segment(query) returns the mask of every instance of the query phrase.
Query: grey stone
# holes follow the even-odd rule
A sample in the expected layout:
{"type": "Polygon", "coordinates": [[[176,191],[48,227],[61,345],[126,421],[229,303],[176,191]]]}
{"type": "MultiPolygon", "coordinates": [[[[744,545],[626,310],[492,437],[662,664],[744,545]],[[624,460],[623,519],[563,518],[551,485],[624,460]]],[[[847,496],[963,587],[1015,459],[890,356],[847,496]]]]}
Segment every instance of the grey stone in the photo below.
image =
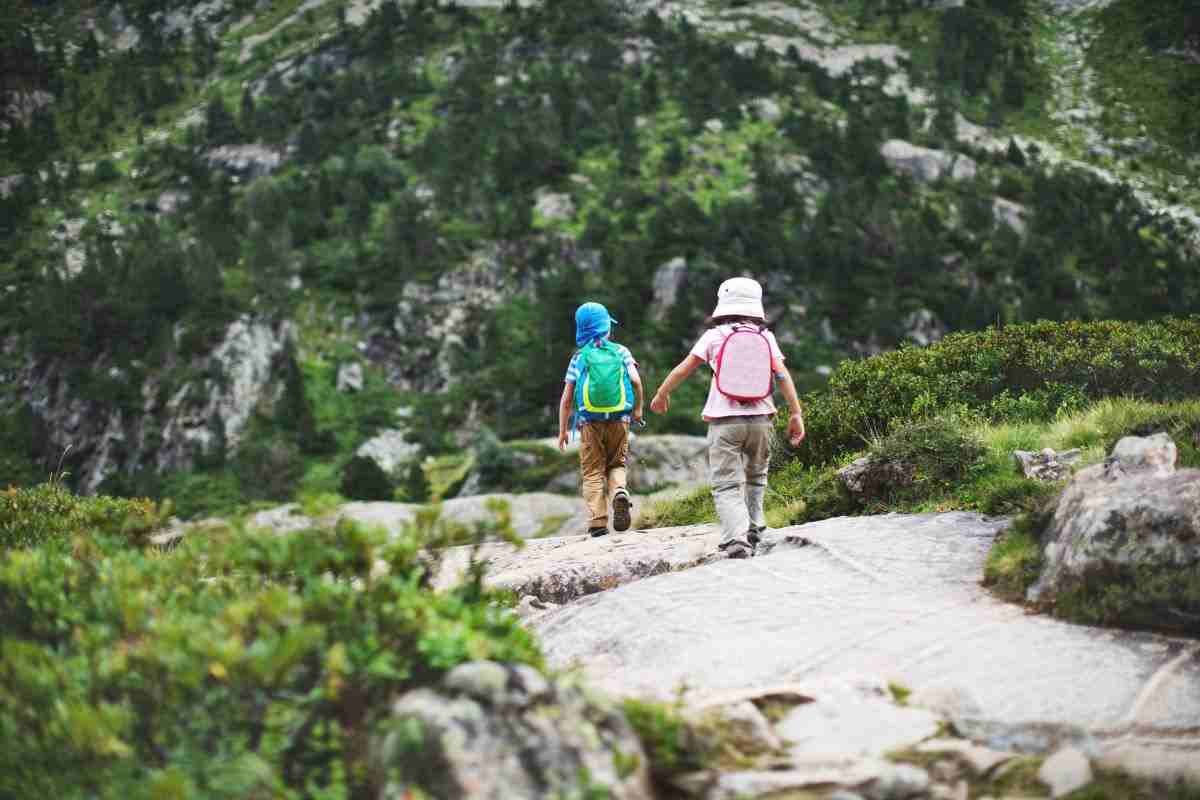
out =
{"type": "Polygon", "coordinates": [[[221,170],[234,177],[247,181],[251,181],[270,174],[277,170],[283,162],[283,157],[280,152],[261,145],[253,144],[241,144],[239,145],[226,145],[211,149],[205,153],[205,159],[211,168],[221,170]]]}
{"type": "Polygon", "coordinates": [[[1158,433],[1148,437],[1128,436],[1118,441],[1110,455],[1126,472],[1147,471],[1155,474],[1166,475],[1174,471],[1178,460],[1177,447],[1169,435],[1165,433],[1158,433]]]}
{"type": "Polygon", "coordinates": [[[564,221],[572,219],[577,211],[570,195],[562,193],[557,193],[543,189],[536,194],[535,205],[535,211],[542,218],[548,221],[564,221]]]}
{"type": "Polygon", "coordinates": [[[155,202],[155,206],[158,213],[165,215],[172,215],[178,211],[181,206],[190,200],[190,193],[177,190],[167,190],[160,193],[155,202]]]}
{"type": "Polygon", "coordinates": [[[928,309],[920,309],[907,315],[902,322],[906,338],[919,346],[927,346],[941,340],[946,334],[948,330],[935,313],[928,309]]]}
{"type": "Polygon", "coordinates": [[[482,557],[499,559],[491,580],[520,594],[563,594],[569,603],[530,619],[552,666],[581,665],[590,683],[615,693],[671,696],[685,682],[695,702],[749,687],[832,679],[849,673],[886,675],[919,693],[927,686],[959,687],[971,696],[980,716],[951,717],[956,731],[992,750],[1046,753],[1066,743],[1116,764],[1153,763],[1169,776],[1200,764],[1200,740],[1191,733],[1200,714],[1200,650],[1190,641],[1144,633],[1099,630],[1025,613],[1025,609],[993,599],[979,583],[987,553],[1007,521],[961,513],[843,518],[769,531],[768,542],[793,536],[810,542],[739,561],[704,559],[719,537],[715,525],[589,539],[581,538],[531,541],[525,554],[513,556],[508,549],[488,549],[482,557]]]}
{"type": "Polygon", "coordinates": [[[880,153],[892,168],[909,175],[920,182],[932,182],[945,178],[956,180],[968,180],[974,178],[978,169],[974,160],[964,155],[921,147],[902,140],[889,140],[881,146],[880,153]]]}
{"type": "Polygon", "coordinates": [[[1028,231],[1028,209],[1022,205],[997,196],[993,201],[993,215],[996,223],[1012,230],[1021,237],[1025,237],[1028,231]]]}
{"type": "Polygon", "coordinates": [[[592,786],[604,786],[613,800],[649,800],[653,797],[645,755],[634,731],[621,714],[571,686],[544,682],[533,692],[513,692],[498,685],[501,674],[509,681],[513,674],[503,665],[465,665],[452,671],[442,692],[424,688],[405,693],[392,708],[392,722],[372,741],[373,770],[392,776],[381,797],[403,797],[406,789],[416,788],[433,797],[466,797],[499,800],[581,795],[592,786]],[[405,746],[415,734],[421,740],[417,748],[405,746]]]}
{"type": "Polygon", "coordinates": [[[248,519],[247,526],[252,529],[267,530],[277,534],[284,534],[313,528],[318,524],[315,520],[309,517],[302,512],[298,504],[292,503],[282,506],[257,512],[248,519]]]}
{"type": "Polygon", "coordinates": [[[681,257],[677,257],[660,266],[656,271],[653,280],[653,290],[654,296],[652,313],[655,318],[661,320],[666,316],[666,312],[676,304],[679,293],[685,283],[688,265],[686,260],[681,257]]]}
{"type": "Polygon", "coordinates": [[[364,374],[362,365],[357,362],[350,362],[339,366],[336,378],[336,390],[340,393],[356,393],[362,391],[364,384],[364,374]]]}
{"type": "Polygon", "coordinates": [[[959,757],[971,770],[975,776],[985,776],[1000,765],[1009,761],[1016,757],[1015,753],[991,749],[964,739],[936,739],[921,743],[917,748],[919,752],[934,753],[952,753],[959,757]]]}
{"type": "Polygon", "coordinates": [[[386,473],[394,477],[398,477],[402,469],[410,465],[421,455],[421,445],[408,441],[406,431],[395,429],[389,429],[380,432],[360,446],[356,451],[355,456],[371,459],[386,473]]]}
{"type": "MultiPolygon", "coordinates": [[[[1044,537],[1046,559],[1037,583],[1029,591],[1031,602],[1050,602],[1063,591],[1079,585],[1091,575],[1122,574],[1122,570],[1135,568],[1162,574],[1197,569],[1200,564],[1200,470],[1175,470],[1176,448],[1164,433],[1147,438],[1128,437],[1119,441],[1108,461],[1080,471],[1063,491],[1044,537]]],[[[1164,606],[1159,624],[1179,627],[1193,624],[1186,615],[1164,606]]]]}
{"type": "Polygon", "coordinates": [[[714,722],[719,724],[724,734],[734,739],[740,752],[746,755],[757,755],[783,750],[783,743],[763,713],[749,700],[689,710],[689,716],[700,722],[714,722]]]}
{"type": "Polygon", "coordinates": [[[1068,478],[1072,474],[1073,466],[1082,458],[1082,451],[1078,448],[1058,453],[1051,448],[1045,448],[1038,452],[1016,450],[1012,453],[1018,470],[1024,477],[1040,481],[1053,482],[1068,478]]]}
{"type": "MultiPolygon", "coordinates": [[[[548,525],[569,526],[573,521],[578,530],[584,530],[583,505],[578,499],[545,493],[530,493],[520,495],[502,494],[452,498],[440,504],[441,519],[461,525],[472,525],[493,520],[495,516],[492,507],[496,502],[508,504],[513,530],[520,536],[546,535],[548,525]]],[[[357,502],[346,504],[338,508],[327,522],[331,525],[342,519],[382,529],[394,535],[403,530],[425,506],[390,502],[357,502]]]]}
{"type": "Polygon", "coordinates": [[[1093,781],[1092,769],[1088,758],[1080,751],[1070,746],[1056,752],[1044,762],[1038,772],[1038,780],[1050,787],[1052,798],[1060,798],[1084,787],[1093,781]]]}
{"type": "Polygon", "coordinates": [[[460,693],[468,695],[475,699],[490,705],[504,705],[507,701],[509,674],[505,667],[498,663],[490,661],[477,661],[459,665],[446,675],[443,682],[444,689],[452,693],[460,693]]]}
{"type": "Polygon", "coordinates": [[[850,494],[863,499],[868,499],[886,496],[890,491],[912,485],[915,478],[915,470],[911,465],[890,461],[879,460],[871,456],[864,456],[838,470],[836,476],[850,494]]]}
{"type": "Polygon", "coordinates": [[[925,795],[930,787],[930,778],[924,769],[907,764],[891,764],[889,769],[881,771],[879,775],[857,790],[865,795],[866,800],[908,800],[925,795]]]}
{"type": "Polygon", "coordinates": [[[856,687],[834,683],[822,688],[815,702],[796,707],[775,726],[780,737],[789,742],[792,755],[811,755],[842,753],[860,757],[881,757],[888,752],[904,749],[937,734],[940,719],[928,710],[898,706],[879,693],[865,692],[856,687]]]}

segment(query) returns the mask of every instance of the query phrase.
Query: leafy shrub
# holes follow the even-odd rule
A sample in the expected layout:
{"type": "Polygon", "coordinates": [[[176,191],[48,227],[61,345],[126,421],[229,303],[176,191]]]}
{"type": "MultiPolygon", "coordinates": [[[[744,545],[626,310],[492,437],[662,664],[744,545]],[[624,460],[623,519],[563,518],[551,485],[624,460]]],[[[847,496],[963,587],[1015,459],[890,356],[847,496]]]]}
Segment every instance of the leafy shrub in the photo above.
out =
{"type": "Polygon", "coordinates": [[[979,464],[985,453],[982,443],[973,435],[963,430],[958,422],[944,418],[936,418],[902,425],[872,447],[869,454],[874,460],[905,465],[913,470],[914,481],[921,495],[929,496],[965,478],[970,470],[979,464]]]}
{"type": "Polygon", "coordinates": [[[74,537],[85,535],[112,536],[130,544],[144,544],[148,536],[161,525],[165,509],[160,509],[148,500],[134,500],[105,497],[78,497],[58,482],[50,482],[35,487],[21,488],[12,487],[0,493],[0,554],[9,549],[56,545],[63,548],[69,545],[74,537]]]}
{"type": "Polygon", "coordinates": [[[340,492],[343,496],[352,500],[367,501],[386,501],[392,499],[394,491],[392,479],[373,459],[361,456],[355,456],[348,461],[342,470],[340,492]]]}
{"type": "Polygon", "coordinates": [[[868,359],[844,362],[831,376],[828,388],[804,397],[807,437],[797,456],[805,464],[826,464],[842,453],[861,449],[866,442],[885,435],[904,423],[950,412],[967,412],[992,421],[1019,420],[1049,421],[1062,411],[1079,409],[1088,402],[1117,395],[1156,401],[1178,400],[1200,394],[1200,317],[1149,322],[1044,322],[952,335],[927,348],[906,347],[868,359]]]}
{"type": "MultiPolygon", "coordinates": [[[[428,553],[447,542],[448,530],[430,513],[394,539],[344,523],[331,534],[194,536],[166,555],[119,547],[101,536],[89,540],[89,558],[80,559],[49,547],[0,553],[0,707],[0,797],[376,797],[379,777],[365,770],[370,732],[389,712],[391,699],[410,688],[433,684],[463,660],[485,659],[541,665],[541,657],[531,636],[482,583],[482,568],[475,564],[456,588],[433,593],[427,586],[436,567],[428,553]]],[[[503,513],[496,524],[475,529],[475,540],[494,533],[513,538],[503,513]]]]}
{"type": "Polygon", "coordinates": [[[161,491],[163,497],[170,499],[178,516],[185,520],[204,515],[230,515],[245,501],[236,475],[229,471],[189,471],[170,474],[164,479],[161,491]]]}
{"type": "Polygon", "coordinates": [[[298,446],[292,442],[280,437],[251,437],[241,444],[232,465],[240,483],[243,496],[251,500],[278,501],[291,498],[303,477],[304,467],[298,446]]]}
{"type": "Polygon", "coordinates": [[[705,742],[682,715],[680,705],[631,698],[624,701],[622,705],[623,712],[641,741],[650,763],[651,775],[655,781],[664,784],[673,776],[705,768],[712,755],[705,742]]]}

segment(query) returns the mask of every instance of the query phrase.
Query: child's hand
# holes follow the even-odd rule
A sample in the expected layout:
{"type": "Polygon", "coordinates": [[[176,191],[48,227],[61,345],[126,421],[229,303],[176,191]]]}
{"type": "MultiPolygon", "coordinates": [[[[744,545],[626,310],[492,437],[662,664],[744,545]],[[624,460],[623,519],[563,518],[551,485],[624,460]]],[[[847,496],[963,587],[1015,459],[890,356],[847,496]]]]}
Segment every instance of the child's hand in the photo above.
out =
{"type": "Polygon", "coordinates": [[[793,415],[789,418],[788,429],[789,439],[792,447],[799,447],[806,435],[802,417],[798,415],[793,415]]]}
{"type": "Polygon", "coordinates": [[[656,393],[650,404],[651,411],[661,414],[666,413],[670,406],[669,396],[666,396],[656,393]]]}
{"type": "Polygon", "coordinates": [[[565,450],[569,441],[569,432],[565,431],[560,431],[558,439],[558,445],[561,452],[565,450]]]}

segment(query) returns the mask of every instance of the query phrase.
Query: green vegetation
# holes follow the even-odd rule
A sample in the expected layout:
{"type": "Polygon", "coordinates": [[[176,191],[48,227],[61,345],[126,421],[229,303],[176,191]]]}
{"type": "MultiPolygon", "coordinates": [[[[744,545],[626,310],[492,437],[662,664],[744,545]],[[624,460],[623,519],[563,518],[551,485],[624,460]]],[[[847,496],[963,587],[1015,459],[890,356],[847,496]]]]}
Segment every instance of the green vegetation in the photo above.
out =
{"type": "Polygon", "coordinates": [[[171,507],[159,508],[149,501],[99,497],[81,501],[58,481],[27,488],[12,487],[0,492],[0,558],[11,549],[42,548],[56,553],[69,550],[77,537],[99,537],[118,540],[130,545],[144,546],[149,536],[169,514],[171,507]]]}
{"type": "MultiPolygon", "coordinates": [[[[287,379],[303,413],[256,421],[254,436],[269,440],[241,466],[221,452],[182,476],[151,476],[149,452],[130,452],[106,491],[133,496],[177,493],[181,512],[216,513],[256,499],[273,502],[332,494],[384,497],[384,482],[344,473],[358,444],[382,428],[396,426],[395,407],[413,407],[412,436],[430,457],[458,451],[458,430],[486,426],[502,441],[552,433],[562,372],[572,349],[570,311],[584,298],[602,299],[626,325],[619,330],[655,386],[701,328],[717,283],[733,271],[770,277],[773,318],[802,388],[822,385],[816,365],[834,364],[859,348],[905,342],[910,315],[927,309],[953,331],[1035,319],[1146,319],[1194,308],[1200,283],[1171,224],[1139,213],[1129,190],[1072,170],[1045,171],[1023,153],[973,154],[981,167],[975,180],[921,184],[887,170],[877,150],[888,137],[952,150],[954,109],[992,121],[1030,112],[1047,84],[1033,55],[1039,21],[1027,2],[975,3],[943,11],[912,3],[856,1],[827,8],[838,28],[865,41],[898,41],[912,52],[911,77],[940,97],[933,108],[918,108],[881,90],[887,70],[870,61],[835,79],[798,54],[738,51],[739,37],[708,37],[680,21],[625,15],[615,4],[577,0],[531,9],[475,10],[430,3],[383,3],[362,26],[340,24],[335,3],[292,18],[297,2],[277,2],[238,29],[224,28],[252,7],[239,0],[189,34],[165,34],[151,17],[185,3],[144,0],[123,5],[140,45],[117,53],[74,26],[81,2],[32,7],[0,24],[15,66],[2,74],[18,88],[51,90],[57,102],[3,136],[3,170],[27,176],[0,204],[0,282],[11,299],[0,311],[0,334],[19,334],[21,350],[58,367],[72,393],[131,418],[146,414],[138,387],[154,381],[164,397],[199,372],[224,327],[237,315],[297,322],[300,340],[287,379]],[[495,302],[470,313],[439,360],[427,298],[458,282],[494,289],[495,302]],[[273,174],[255,178],[213,165],[213,147],[254,143],[286,155],[273,174]],[[656,268],[678,256],[688,262],[676,305],[649,316],[656,268]],[[332,375],[367,343],[367,389],[356,396],[337,394],[332,375]],[[996,223],[990,206],[997,195],[1027,206],[1033,224],[1024,238],[996,223]],[[64,274],[59,238],[79,220],[86,265],[77,277],[64,274]],[[576,211],[565,219],[548,219],[533,208],[541,189],[568,196],[576,211]],[[622,47],[635,40],[654,52],[653,61],[627,63],[622,47]],[[175,213],[154,213],[167,190],[180,193],[175,213]],[[241,62],[246,39],[279,28],[241,62]],[[764,96],[779,105],[778,118],[754,110],[764,96]],[[425,376],[433,359],[449,380],[425,376]]],[[[0,481],[29,486],[55,457],[41,439],[0,448],[0,481]]],[[[683,389],[661,431],[696,432],[703,385],[683,389]]],[[[425,474],[386,477],[405,499],[426,497],[425,474]]],[[[517,488],[536,485],[554,462],[538,454],[517,488]]],[[[4,397],[0,407],[21,414],[23,397],[4,397]]],[[[1049,391],[1021,402],[1062,404],[1049,391]]]]}
{"type": "Polygon", "coordinates": [[[1102,322],[1039,323],[995,328],[971,334],[955,334],[928,348],[907,347],[866,360],[845,362],[831,376],[828,389],[804,397],[808,437],[798,456],[804,464],[820,465],[908,423],[942,414],[964,414],[990,422],[1049,422],[1062,413],[1071,413],[1104,398],[1127,397],[1153,401],[1183,400],[1199,394],[1200,319],[1169,319],[1142,323],[1102,322]]]}
{"type": "MultiPolygon", "coordinates": [[[[1186,53],[1187,48],[1195,49],[1200,38],[1200,12],[1187,0],[1118,0],[1099,12],[1096,21],[1101,32],[1089,52],[1089,60],[1096,68],[1107,89],[1133,107],[1138,122],[1151,128],[1168,143],[1184,152],[1200,150],[1200,112],[1195,103],[1186,101],[1200,93],[1200,65],[1186,53]]],[[[1119,128],[1128,136],[1140,133],[1135,126],[1113,114],[1106,122],[1119,128]]]]}
{"type": "MultiPolygon", "coordinates": [[[[188,537],[166,554],[141,547],[151,506],[104,498],[79,498],[52,486],[0,495],[4,530],[21,543],[40,538],[42,546],[0,551],[0,733],[7,744],[0,755],[0,793],[5,796],[202,797],[342,797],[375,795],[380,777],[365,770],[370,734],[387,715],[393,698],[406,689],[433,684],[456,664],[476,658],[541,665],[538,647],[497,595],[483,588],[481,569],[474,566],[455,589],[435,593],[426,588],[435,565],[428,554],[459,534],[427,515],[395,539],[344,524],[335,531],[260,537],[231,530],[188,537]],[[70,551],[50,543],[69,540],[70,551]]],[[[504,516],[475,532],[473,538],[511,534],[504,516]]]]}

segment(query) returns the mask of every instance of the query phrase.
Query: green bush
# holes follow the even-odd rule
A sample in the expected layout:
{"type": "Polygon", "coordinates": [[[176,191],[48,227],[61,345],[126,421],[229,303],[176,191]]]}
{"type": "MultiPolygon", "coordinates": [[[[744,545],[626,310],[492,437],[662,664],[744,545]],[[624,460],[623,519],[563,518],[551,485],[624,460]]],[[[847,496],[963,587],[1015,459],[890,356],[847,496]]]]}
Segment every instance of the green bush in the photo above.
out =
{"type": "Polygon", "coordinates": [[[75,537],[83,535],[113,536],[129,544],[144,544],[148,536],[161,525],[164,513],[149,500],[136,500],[105,497],[78,497],[58,482],[50,482],[35,487],[23,488],[12,487],[0,492],[0,554],[9,549],[56,545],[60,548],[68,547],[75,537]]]}
{"type": "Polygon", "coordinates": [[[962,428],[961,424],[951,419],[934,418],[902,425],[874,444],[868,453],[871,459],[878,462],[900,465],[912,472],[913,485],[904,492],[909,499],[932,497],[951,489],[953,485],[963,481],[971,470],[980,464],[986,451],[979,439],[962,428]]]}
{"type": "MultiPolygon", "coordinates": [[[[190,537],[168,554],[121,547],[101,535],[88,540],[87,559],[48,547],[0,553],[0,736],[0,797],[377,797],[381,778],[366,770],[370,735],[401,691],[435,683],[455,665],[474,658],[541,665],[538,647],[500,597],[482,587],[482,567],[474,566],[456,588],[435,592],[428,587],[435,568],[428,554],[448,541],[448,529],[429,513],[395,538],[343,524],[333,532],[302,532],[287,536],[232,534],[190,537]]],[[[475,530],[475,538],[512,532],[503,513],[498,523],[475,530]]]]}
{"type": "Polygon", "coordinates": [[[354,456],[343,467],[339,493],[348,499],[362,501],[387,501],[393,499],[394,489],[392,478],[373,459],[361,456],[354,456]]]}
{"type": "Polygon", "coordinates": [[[651,775],[656,782],[664,783],[674,776],[703,769],[714,755],[708,747],[706,742],[683,717],[680,705],[631,698],[624,701],[622,705],[623,712],[641,741],[650,763],[651,775]]]}
{"type": "Polygon", "coordinates": [[[1125,396],[1154,401],[1178,400],[1200,394],[1200,317],[1143,322],[1042,322],[953,335],[927,348],[906,347],[868,359],[844,362],[831,376],[828,388],[804,397],[807,437],[797,456],[805,464],[823,465],[892,431],[903,424],[941,414],[966,412],[991,421],[1051,421],[1061,412],[1079,409],[1089,402],[1108,397],[1125,396]]]}

